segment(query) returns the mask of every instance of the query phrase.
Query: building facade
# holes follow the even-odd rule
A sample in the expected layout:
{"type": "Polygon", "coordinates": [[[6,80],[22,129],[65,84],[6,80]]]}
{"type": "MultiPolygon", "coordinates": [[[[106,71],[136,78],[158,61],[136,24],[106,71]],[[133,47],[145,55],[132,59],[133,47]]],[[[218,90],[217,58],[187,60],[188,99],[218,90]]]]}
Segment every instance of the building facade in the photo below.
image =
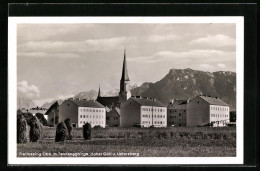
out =
{"type": "Polygon", "coordinates": [[[225,126],[229,121],[229,105],[222,101],[220,98],[216,97],[206,96],[200,95],[198,96],[197,96],[193,99],[187,104],[187,126],[201,126],[209,124],[213,126],[220,126],[218,127],[225,126]]]}
{"type": "Polygon", "coordinates": [[[51,105],[44,115],[44,116],[48,116],[44,118],[47,118],[48,125],[50,125],[54,126],[58,124],[59,120],[59,104],[57,101],[51,105]]]}
{"type": "Polygon", "coordinates": [[[152,126],[157,127],[166,127],[167,125],[167,111],[166,106],[159,101],[160,100],[146,98],[138,97],[131,97],[131,98],[121,105],[120,125],[123,127],[129,127],[137,125],[143,127],[148,127],[152,126]]]}
{"type": "Polygon", "coordinates": [[[170,101],[167,107],[167,126],[186,126],[187,109],[187,105],[189,101],[189,99],[187,100],[182,100],[174,99],[170,101]]]}
{"type": "Polygon", "coordinates": [[[111,111],[110,109],[110,111],[106,113],[106,125],[110,127],[115,127],[120,126],[120,109],[116,107],[113,107],[111,111]]]}
{"type": "Polygon", "coordinates": [[[105,107],[96,101],[90,101],[78,99],[68,99],[63,102],[59,107],[59,122],[63,121],[69,117],[74,128],[75,127],[81,127],[86,123],[90,123],[92,128],[93,127],[99,125],[104,128],[106,125],[106,112],[105,107]]]}

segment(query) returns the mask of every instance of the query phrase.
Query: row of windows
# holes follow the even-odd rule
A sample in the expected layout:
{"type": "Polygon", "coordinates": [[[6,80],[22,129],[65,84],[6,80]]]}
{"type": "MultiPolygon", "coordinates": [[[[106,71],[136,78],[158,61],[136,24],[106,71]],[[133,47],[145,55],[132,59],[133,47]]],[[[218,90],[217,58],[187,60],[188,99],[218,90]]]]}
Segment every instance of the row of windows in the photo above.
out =
{"type": "Polygon", "coordinates": [[[224,111],[228,111],[228,107],[217,107],[211,106],[211,108],[210,106],[211,110],[224,111]]]}
{"type": "MultiPolygon", "coordinates": [[[[153,115],[154,118],[165,118],[165,115],[153,115]]],[[[150,118],[150,115],[141,115],[145,118],[150,118]]]]}
{"type": "Polygon", "coordinates": [[[165,112],[165,109],[161,109],[151,108],[142,108],[142,111],[153,111],[157,112],[155,111],[161,112],[165,112]]]}
{"type": "MultiPolygon", "coordinates": [[[[163,121],[154,121],[154,124],[165,124],[165,122],[163,121]]],[[[150,121],[144,121],[141,123],[146,124],[150,124],[150,121]]]]}
{"type": "MultiPolygon", "coordinates": [[[[177,118],[177,116],[169,116],[169,118],[177,118]]],[[[181,116],[181,115],[180,114],[180,116],[181,116]]]]}
{"type": "Polygon", "coordinates": [[[92,121],[87,122],[89,121],[80,121],[80,124],[84,124],[88,123],[93,124],[103,124],[103,120],[102,122],[100,121],[95,121],[97,122],[94,121],[90,122],[92,121]]]}
{"type": "Polygon", "coordinates": [[[211,114],[211,117],[223,117],[228,118],[229,116],[230,115],[222,114],[211,114]]]}
{"type": "Polygon", "coordinates": [[[105,110],[103,109],[80,109],[81,112],[105,112],[105,110]]]}
{"type": "Polygon", "coordinates": [[[80,115],[80,118],[103,118],[103,115],[80,115]]]}
{"type": "MultiPolygon", "coordinates": [[[[167,123],[171,125],[174,124],[178,124],[178,123],[173,122],[175,121],[171,121],[167,123]]],[[[181,123],[180,124],[179,122],[179,126],[181,126],[181,123]]]]}
{"type": "MultiPolygon", "coordinates": [[[[169,111],[170,113],[177,112],[177,110],[169,109],[169,111]]],[[[187,111],[182,109],[184,113],[185,112],[187,111]]]]}
{"type": "Polygon", "coordinates": [[[116,117],[106,117],[106,120],[115,119],[113,120],[118,120],[120,118],[116,117]]]}
{"type": "MultiPolygon", "coordinates": [[[[176,118],[178,116],[176,115],[177,116],[172,115],[169,115],[169,118],[176,118]]],[[[179,113],[179,116],[181,116],[181,113],[179,113]]]]}

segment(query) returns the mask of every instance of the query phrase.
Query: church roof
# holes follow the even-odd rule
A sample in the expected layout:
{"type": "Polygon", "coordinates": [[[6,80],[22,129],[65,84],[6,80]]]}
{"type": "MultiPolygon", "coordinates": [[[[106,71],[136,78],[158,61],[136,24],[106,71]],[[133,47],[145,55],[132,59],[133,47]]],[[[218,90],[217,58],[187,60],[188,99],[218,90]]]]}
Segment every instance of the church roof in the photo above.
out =
{"type": "Polygon", "coordinates": [[[116,106],[119,104],[119,96],[105,97],[99,97],[101,96],[97,97],[97,101],[103,105],[104,106],[108,106],[109,107],[113,105],[116,106]]]}
{"type": "Polygon", "coordinates": [[[124,50],[124,58],[123,65],[122,74],[121,81],[130,81],[128,74],[127,66],[126,59],[126,54],[124,50]]]}
{"type": "Polygon", "coordinates": [[[142,106],[151,106],[162,107],[166,107],[163,103],[158,100],[149,99],[145,98],[137,98],[131,97],[134,101],[138,103],[142,106]]]}

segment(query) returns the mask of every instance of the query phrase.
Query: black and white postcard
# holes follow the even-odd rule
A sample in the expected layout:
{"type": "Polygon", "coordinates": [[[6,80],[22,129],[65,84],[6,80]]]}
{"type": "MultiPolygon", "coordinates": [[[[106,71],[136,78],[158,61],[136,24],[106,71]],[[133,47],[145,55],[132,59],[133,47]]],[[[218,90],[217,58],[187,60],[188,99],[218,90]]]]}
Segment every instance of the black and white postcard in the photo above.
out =
{"type": "Polygon", "coordinates": [[[243,133],[244,53],[244,17],[235,17],[9,17],[8,46],[8,87],[8,164],[82,164],[88,165],[95,164],[243,164],[243,133]]]}

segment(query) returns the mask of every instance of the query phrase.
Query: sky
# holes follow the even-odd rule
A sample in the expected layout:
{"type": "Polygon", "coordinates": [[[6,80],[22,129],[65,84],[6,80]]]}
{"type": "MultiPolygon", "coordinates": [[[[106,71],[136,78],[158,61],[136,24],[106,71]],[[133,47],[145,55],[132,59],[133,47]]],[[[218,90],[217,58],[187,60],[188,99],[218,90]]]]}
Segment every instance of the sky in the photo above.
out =
{"type": "Polygon", "coordinates": [[[34,100],[39,105],[43,104],[44,102],[71,97],[80,92],[87,91],[93,89],[98,90],[99,84],[103,92],[111,90],[118,89],[121,76],[124,50],[126,48],[126,55],[128,72],[130,79],[130,84],[135,84],[140,85],[145,82],[155,82],[161,80],[172,68],[181,69],[189,68],[199,70],[212,72],[219,71],[236,71],[236,28],[235,24],[219,24],[215,23],[203,24],[177,24],[173,23],[165,24],[92,24],[17,24],[17,86],[18,96],[28,97],[34,100]]]}

